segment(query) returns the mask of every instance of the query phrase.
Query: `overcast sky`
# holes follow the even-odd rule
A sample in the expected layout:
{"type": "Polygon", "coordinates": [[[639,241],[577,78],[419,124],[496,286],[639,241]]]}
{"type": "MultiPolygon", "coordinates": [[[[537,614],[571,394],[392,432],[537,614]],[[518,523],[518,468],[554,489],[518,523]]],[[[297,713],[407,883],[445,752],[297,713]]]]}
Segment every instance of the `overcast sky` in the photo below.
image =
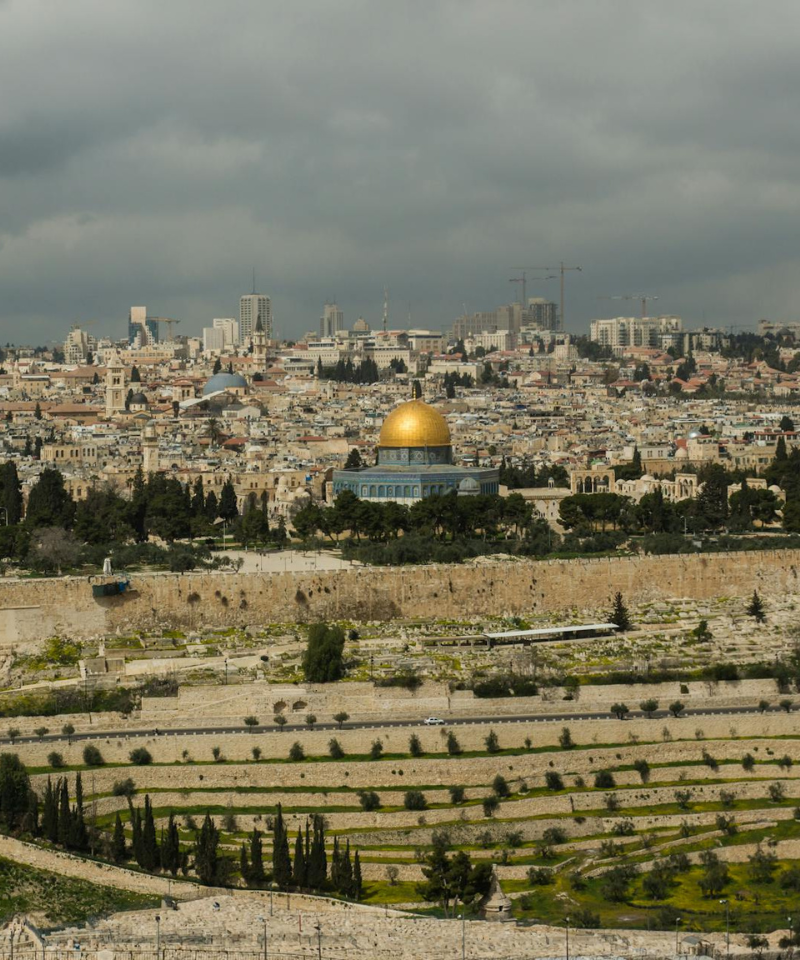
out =
{"type": "MultiPolygon", "coordinates": [[[[591,318],[635,311],[597,297],[642,292],[660,296],[654,310],[682,315],[689,324],[754,324],[759,318],[798,319],[800,239],[800,3],[788,2],[601,0],[73,0],[0,0],[0,339],[23,342],[62,338],[72,321],[98,319],[91,333],[123,335],[130,304],[146,304],[150,313],[181,318],[180,333],[196,333],[215,316],[233,316],[256,268],[258,291],[270,294],[279,334],[296,335],[316,326],[324,300],[336,297],[349,327],[359,314],[379,325],[385,284],[389,289],[392,322],[418,326],[447,327],[465,304],[470,312],[513,300],[515,267],[581,265],[584,272],[567,275],[567,328],[585,331],[591,318]]],[[[558,299],[558,283],[552,279],[527,291],[558,299]]]]}

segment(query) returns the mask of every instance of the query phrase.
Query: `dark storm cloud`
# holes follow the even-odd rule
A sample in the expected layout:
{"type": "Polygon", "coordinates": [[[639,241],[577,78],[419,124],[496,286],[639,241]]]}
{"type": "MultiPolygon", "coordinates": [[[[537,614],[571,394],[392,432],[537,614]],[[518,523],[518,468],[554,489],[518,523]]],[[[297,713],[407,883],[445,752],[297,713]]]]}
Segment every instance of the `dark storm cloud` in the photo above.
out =
{"type": "MultiPolygon", "coordinates": [[[[568,319],[578,329],[608,308],[595,297],[641,290],[660,294],[659,309],[683,314],[689,322],[750,323],[762,316],[792,317],[797,294],[800,193],[797,170],[800,9],[794,2],[770,2],[768,9],[738,0],[662,4],[630,2],[307,0],[286,2],[157,0],[5,0],[0,10],[0,277],[3,338],[55,337],[76,317],[100,317],[119,334],[130,303],[147,303],[155,313],[183,317],[182,332],[197,331],[214,316],[232,315],[255,265],[261,288],[272,295],[281,332],[298,333],[315,325],[323,299],[337,295],[350,323],[360,311],[375,322],[388,284],[395,317],[444,327],[461,308],[484,309],[511,298],[510,266],[549,265],[562,258],[585,267],[568,285],[568,319]]],[[[529,289],[556,297],[553,282],[529,289]]]]}

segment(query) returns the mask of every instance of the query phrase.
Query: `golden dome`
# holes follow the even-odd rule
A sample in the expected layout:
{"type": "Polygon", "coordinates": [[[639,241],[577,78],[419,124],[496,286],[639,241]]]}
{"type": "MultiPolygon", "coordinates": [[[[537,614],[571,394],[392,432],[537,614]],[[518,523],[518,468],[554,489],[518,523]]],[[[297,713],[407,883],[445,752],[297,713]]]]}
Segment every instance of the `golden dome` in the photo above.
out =
{"type": "Polygon", "coordinates": [[[420,399],[415,399],[402,404],[393,410],[384,421],[380,433],[379,448],[414,448],[451,446],[451,438],[449,428],[443,416],[420,399]]]}

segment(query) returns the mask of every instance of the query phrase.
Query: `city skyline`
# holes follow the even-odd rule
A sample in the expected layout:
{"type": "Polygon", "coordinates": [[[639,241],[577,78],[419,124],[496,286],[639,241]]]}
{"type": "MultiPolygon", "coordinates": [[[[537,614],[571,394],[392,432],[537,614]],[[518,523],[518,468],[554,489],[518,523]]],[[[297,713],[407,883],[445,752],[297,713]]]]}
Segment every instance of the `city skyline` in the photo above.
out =
{"type": "MultiPolygon", "coordinates": [[[[360,314],[377,327],[388,286],[391,324],[445,329],[462,310],[481,311],[515,299],[517,268],[564,262],[584,268],[567,279],[566,329],[586,333],[590,319],[622,313],[598,297],[642,293],[659,296],[658,312],[683,316],[688,324],[754,326],[760,317],[792,320],[799,273],[795,264],[798,180],[793,158],[797,108],[789,94],[799,80],[793,40],[800,22],[797,6],[775,2],[768,24],[758,10],[745,3],[699,6],[684,2],[663,9],[610,2],[603,5],[441,2],[413,10],[346,0],[333,5],[310,1],[297,7],[241,2],[234,17],[220,6],[197,15],[189,2],[108,5],[82,0],[65,9],[31,3],[0,3],[0,76],[18,91],[0,114],[0,323],[6,340],[55,340],[73,322],[125,318],[129,303],[156,303],[159,315],[181,318],[180,333],[198,332],[216,317],[233,316],[255,266],[258,287],[271,297],[279,334],[295,337],[318,324],[320,306],[335,293],[349,326],[360,314]],[[36,63],[36,81],[18,85],[36,63]],[[255,55],[268,42],[270,57],[255,55]]],[[[558,301],[558,282],[530,269],[527,294],[558,301]]]]}

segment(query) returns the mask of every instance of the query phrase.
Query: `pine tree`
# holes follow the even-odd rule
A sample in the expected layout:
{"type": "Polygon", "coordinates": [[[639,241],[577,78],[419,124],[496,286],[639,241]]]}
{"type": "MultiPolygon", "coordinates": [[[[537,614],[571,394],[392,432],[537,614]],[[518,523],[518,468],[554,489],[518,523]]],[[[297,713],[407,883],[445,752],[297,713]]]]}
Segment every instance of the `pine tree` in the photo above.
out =
{"type": "Polygon", "coordinates": [[[618,632],[625,632],[631,629],[632,625],[628,611],[623,599],[621,592],[617,592],[614,598],[612,611],[610,615],[610,622],[616,624],[618,632]]]}
{"type": "Polygon", "coordinates": [[[254,826],[250,840],[250,857],[252,885],[259,886],[263,884],[265,880],[265,874],[263,860],[262,835],[254,826]]]}
{"type": "Polygon", "coordinates": [[[292,866],[289,851],[287,834],[282,814],[282,806],[278,804],[273,834],[273,878],[280,890],[287,890],[291,886],[292,878],[292,866]]]}
{"type": "Polygon", "coordinates": [[[48,778],[44,795],[41,826],[42,834],[46,839],[53,843],[57,843],[58,839],[58,808],[57,793],[49,776],[48,778]]]}
{"type": "Polygon", "coordinates": [[[232,480],[229,476],[223,486],[221,491],[218,508],[218,516],[225,520],[230,521],[236,518],[239,514],[236,493],[232,480]]]}
{"type": "Polygon", "coordinates": [[[753,618],[759,623],[763,623],[766,619],[765,611],[763,602],[758,594],[757,590],[754,590],[752,598],[746,609],[746,613],[753,618]]]}
{"type": "Polygon", "coordinates": [[[113,861],[118,864],[124,862],[127,857],[127,853],[124,830],[121,818],[117,811],[115,821],[111,849],[113,861]]]}
{"type": "Polygon", "coordinates": [[[304,851],[303,837],[302,830],[298,829],[295,847],[295,853],[293,867],[292,883],[298,889],[305,889],[307,882],[307,872],[304,851]]]}

